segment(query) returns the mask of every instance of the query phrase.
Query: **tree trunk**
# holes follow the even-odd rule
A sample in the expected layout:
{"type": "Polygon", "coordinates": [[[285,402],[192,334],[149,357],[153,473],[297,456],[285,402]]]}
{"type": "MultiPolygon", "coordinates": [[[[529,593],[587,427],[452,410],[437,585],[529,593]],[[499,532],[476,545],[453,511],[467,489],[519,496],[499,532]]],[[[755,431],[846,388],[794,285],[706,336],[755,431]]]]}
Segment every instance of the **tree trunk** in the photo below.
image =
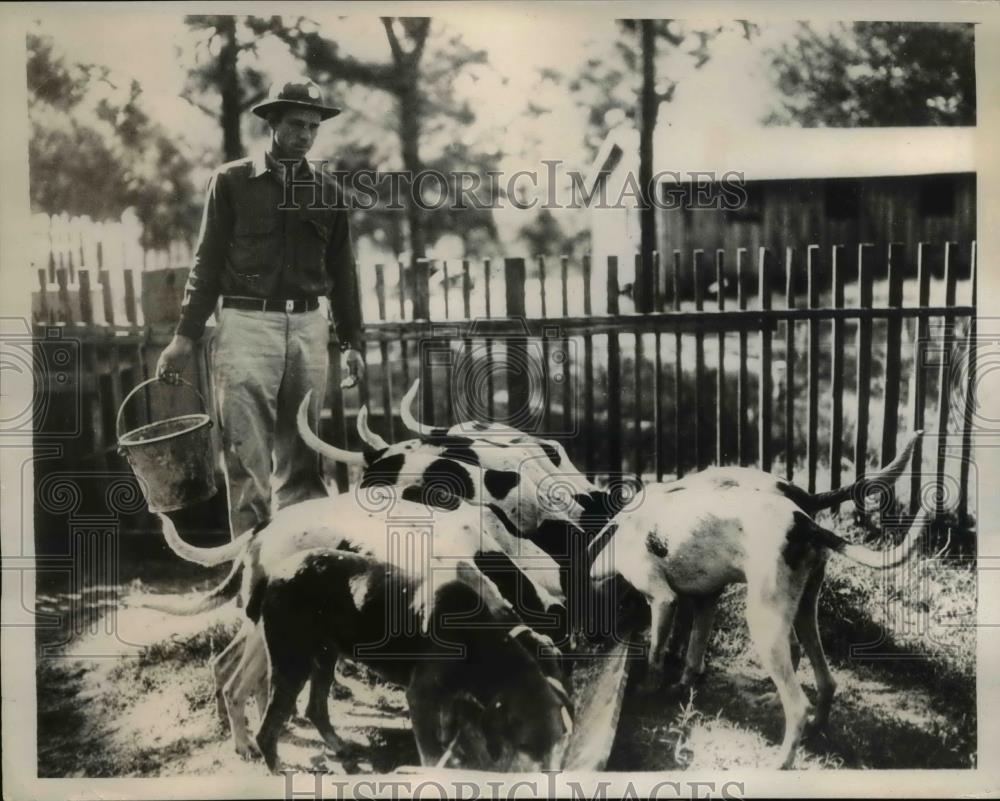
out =
{"type": "Polygon", "coordinates": [[[242,95],[238,72],[238,59],[239,49],[236,37],[236,18],[232,16],[220,16],[217,31],[223,43],[219,53],[219,72],[221,96],[221,107],[220,118],[223,135],[223,151],[225,162],[241,159],[245,154],[242,143],[241,130],[242,95]]]}
{"type": "Polygon", "coordinates": [[[653,253],[656,249],[656,208],[653,202],[655,188],[652,184],[654,171],[654,150],[653,145],[659,100],[656,91],[656,70],[655,66],[656,46],[654,24],[652,20],[641,20],[641,42],[642,76],[639,123],[639,182],[641,194],[640,225],[640,261],[635,279],[634,299],[637,312],[653,311],[655,295],[655,277],[653,271],[653,253]]]}
{"type": "Polygon", "coordinates": [[[410,268],[417,289],[413,296],[415,318],[429,318],[429,309],[425,307],[425,294],[418,289],[426,279],[420,275],[418,260],[426,256],[426,246],[424,226],[425,211],[415,202],[412,180],[423,170],[419,152],[420,120],[421,108],[415,70],[408,77],[398,95],[400,119],[399,134],[401,147],[403,167],[409,179],[406,183],[409,193],[405,199],[407,222],[411,251],[410,268]]]}

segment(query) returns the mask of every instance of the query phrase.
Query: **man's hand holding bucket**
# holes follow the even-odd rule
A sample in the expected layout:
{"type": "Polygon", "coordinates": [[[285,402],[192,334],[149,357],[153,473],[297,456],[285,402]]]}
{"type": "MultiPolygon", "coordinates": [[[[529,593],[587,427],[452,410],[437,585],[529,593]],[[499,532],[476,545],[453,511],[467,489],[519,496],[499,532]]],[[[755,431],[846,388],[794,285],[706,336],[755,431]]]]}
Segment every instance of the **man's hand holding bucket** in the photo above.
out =
{"type": "Polygon", "coordinates": [[[156,376],[166,383],[176,385],[181,383],[181,375],[189,362],[194,349],[194,341],[188,337],[180,334],[175,334],[171,341],[162,352],[157,363],[156,376]]]}

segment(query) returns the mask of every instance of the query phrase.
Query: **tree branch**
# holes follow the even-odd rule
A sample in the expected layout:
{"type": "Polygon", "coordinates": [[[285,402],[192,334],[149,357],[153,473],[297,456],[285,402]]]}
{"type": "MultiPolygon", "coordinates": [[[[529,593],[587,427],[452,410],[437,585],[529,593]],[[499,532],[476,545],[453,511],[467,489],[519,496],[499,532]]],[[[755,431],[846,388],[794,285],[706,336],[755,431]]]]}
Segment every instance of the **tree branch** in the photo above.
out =
{"type": "Polygon", "coordinates": [[[671,81],[669,87],[663,91],[655,94],[656,97],[659,102],[672,102],[677,86],[677,81],[671,81]]]}
{"type": "Polygon", "coordinates": [[[352,57],[340,55],[336,44],[314,32],[303,32],[297,25],[294,30],[279,24],[271,26],[271,32],[291,49],[293,55],[303,62],[308,70],[324,74],[331,80],[340,79],[393,92],[398,85],[397,73],[394,65],[361,61],[352,57]]]}
{"type": "Polygon", "coordinates": [[[214,109],[193,98],[189,93],[184,93],[180,96],[193,106],[214,119],[219,119],[220,115],[218,109],[214,109]]]}
{"type": "Polygon", "coordinates": [[[393,57],[395,63],[400,64],[404,61],[404,54],[401,47],[393,26],[395,18],[391,17],[382,17],[381,20],[385,29],[393,57]]]}
{"type": "Polygon", "coordinates": [[[678,34],[672,31],[670,26],[674,23],[674,20],[665,20],[659,31],[660,35],[672,45],[676,47],[682,44],[685,38],[684,34],[678,34]]]}

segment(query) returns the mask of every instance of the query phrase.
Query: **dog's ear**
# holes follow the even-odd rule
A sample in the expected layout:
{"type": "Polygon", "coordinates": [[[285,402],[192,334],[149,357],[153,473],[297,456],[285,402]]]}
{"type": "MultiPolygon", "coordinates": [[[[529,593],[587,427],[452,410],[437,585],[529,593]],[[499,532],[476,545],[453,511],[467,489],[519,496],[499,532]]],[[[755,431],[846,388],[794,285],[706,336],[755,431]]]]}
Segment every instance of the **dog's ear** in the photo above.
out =
{"type": "Polygon", "coordinates": [[[483,716],[482,730],[485,738],[486,746],[490,756],[495,762],[499,760],[504,752],[505,733],[508,728],[508,712],[505,703],[501,696],[496,696],[490,703],[483,716]]]}
{"type": "Polygon", "coordinates": [[[439,710],[440,739],[442,743],[450,742],[464,724],[470,724],[477,728],[482,728],[485,710],[483,704],[470,693],[466,691],[460,691],[447,702],[442,704],[439,710]]]}
{"type": "Polygon", "coordinates": [[[480,570],[474,561],[464,558],[458,558],[455,568],[458,580],[476,591],[491,614],[503,618],[507,616],[512,610],[511,604],[504,598],[496,584],[480,570]]]}
{"type": "Polygon", "coordinates": [[[457,753],[462,767],[481,770],[493,770],[496,766],[496,758],[491,752],[498,749],[489,747],[485,724],[486,710],[482,703],[467,691],[461,691],[441,706],[439,736],[442,747],[447,743],[450,747],[457,744],[457,753]]]}

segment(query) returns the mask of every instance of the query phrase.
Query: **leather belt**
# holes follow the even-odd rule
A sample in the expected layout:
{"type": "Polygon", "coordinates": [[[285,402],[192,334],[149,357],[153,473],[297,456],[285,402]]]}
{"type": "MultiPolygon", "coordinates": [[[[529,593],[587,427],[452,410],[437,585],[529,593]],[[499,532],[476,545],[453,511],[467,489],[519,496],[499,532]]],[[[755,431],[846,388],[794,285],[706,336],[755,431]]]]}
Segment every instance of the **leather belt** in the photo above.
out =
{"type": "Polygon", "coordinates": [[[319,308],[319,298],[281,300],[226,296],[222,300],[223,307],[251,311],[261,311],[299,313],[315,310],[319,308]]]}

